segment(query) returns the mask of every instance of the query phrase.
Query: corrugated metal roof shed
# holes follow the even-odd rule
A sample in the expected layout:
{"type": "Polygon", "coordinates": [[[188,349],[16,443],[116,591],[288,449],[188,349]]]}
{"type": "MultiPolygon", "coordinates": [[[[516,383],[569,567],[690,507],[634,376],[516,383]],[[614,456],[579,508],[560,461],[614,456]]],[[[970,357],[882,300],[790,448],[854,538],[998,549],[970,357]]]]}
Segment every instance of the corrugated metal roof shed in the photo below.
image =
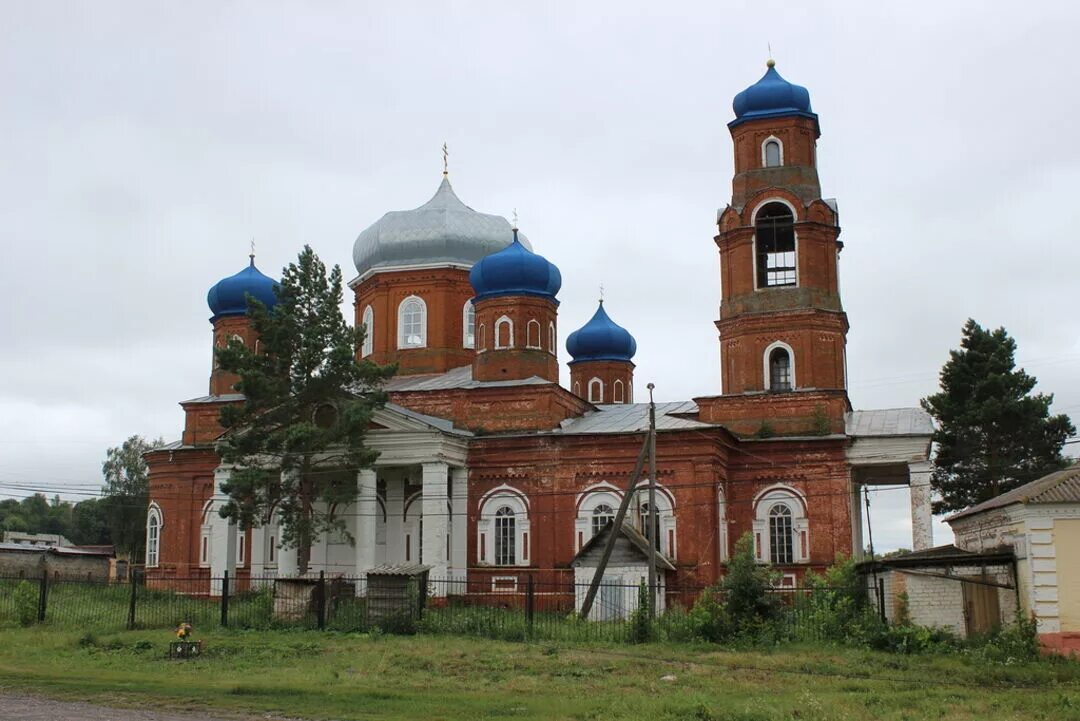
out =
{"type": "Polygon", "coordinates": [[[1036,504],[1069,503],[1080,503],[1080,467],[1071,467],[1048,475],[952,515],[945,520],[950,521],[977,513],[1017,503],[1036,504]]]}

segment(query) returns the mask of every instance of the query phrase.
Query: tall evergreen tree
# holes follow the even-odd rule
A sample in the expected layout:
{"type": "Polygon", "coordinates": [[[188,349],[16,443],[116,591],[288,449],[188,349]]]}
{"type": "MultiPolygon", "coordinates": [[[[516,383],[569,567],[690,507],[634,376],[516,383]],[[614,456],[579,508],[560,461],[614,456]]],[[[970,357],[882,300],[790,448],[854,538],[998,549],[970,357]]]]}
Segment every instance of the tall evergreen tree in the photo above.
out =
{"type": "Polygon", "coordinates": [[[937,448],[931,482],[940,499],[934,502],[934,513],[957,511],[997,496],[1067,464],[1061,453],[1065,440],[1076,431],[1067,415],[1050,416],[1049,408],[1053,400],[1052,394],[1030,394],[1037,382],[1034,377],[1015,367],[1016,342],[1002,327],[990,332],[969,318],[963,329],[960,350],[953,350],[940,375],[941,391],[922,400],[922,407],[936,419],[938,426],[933,438],[937,448]]]}
{"type": "Polygon", "coordinates": [[[108,449],[102,467],[105,483],[103,494],[111,539],[117,553],[133,560],[141,559],[145,545],[147,507],[149,500],[149,488],[148,467],[143,456],[148,450],[165,444],[161,438],[149,442],[137,435],[132,435],[121,446],[108,449]]]}
{"type": "Polygon", "coordinates": [[[221,409],[221,424],[227,431],[217,446],[223,462],[233,467],[223,490],[230,497],[220,513],[245,528],[265,524],[275,509],[282,526],[280,543],[299,550],[300,571],[306,573],[311,544],[323,533],[336,533],[352,541],[342,510],[357,498],[357,471],[373,464],[378,454],[363,443],[374,411],[386,402],[382,384],[397,368],[356,359],[365,331],[347,324],[340,311],[343,298],[342,272],[337,265],[329,272],[310,247],[305,246],[295,262],[286,267],[276,291],[278,302],[271,310],[250,295],[248,314],[260,346],[256,351],[235,340],[216,352],[220,368],[239,377],[236,388],[244,397],[244,402],[221,409]]]}

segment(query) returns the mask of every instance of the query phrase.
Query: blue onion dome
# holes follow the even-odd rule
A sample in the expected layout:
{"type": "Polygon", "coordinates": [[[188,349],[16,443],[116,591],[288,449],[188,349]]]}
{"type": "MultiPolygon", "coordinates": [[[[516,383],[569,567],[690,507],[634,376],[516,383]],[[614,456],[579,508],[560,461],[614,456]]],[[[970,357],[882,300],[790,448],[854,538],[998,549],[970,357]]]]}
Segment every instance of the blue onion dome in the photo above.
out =
{"type": "Polygon", "coordinates": [[[474,301],[503,296],[530,295],[549,298],[554,301],[561,286],[561,273],[557,267],[522,243],[516,228],[513,228],[513,240],[506,248],[485,257],[472,267],[469,278],[476,295],[474,301]]]}
{"type": "Polygon", "coordinates": [[[729,123],[729,128],[745,122],[761,118],[792,116],[807,117],[817,121],[817,115],[812,111],[809,93],[805,87],[793,84],[784,79],[776,70],[774,61],[768,60],[767,71],[759,81],[736,95],[733,102],[735,120],[729,123]]]}
{"type": "MultiPolygon", "coordinates": [[[[427,203],[413,210],[387,212],[382,218],[359,234],[353,247],[353,262],[361,277],[370,271],[433,264],[459,265],[468,268],[486,256],[510,245],[510,224],[504,217],[479,213],[463,203],[454,192],[445,174],[437,192],[427,203]]],[[[525,247],[532,248],[523,235],[520,240],[525,247]]]]}
{"type": "Polygon", "coordinates": [[[226,316],[245,315],[248,309],[247,296],[250,295],[262,302],[267,308],[271,308],[278,302],[275,291],[276,281],[260,272],[254,263],[254,258],[252,254],[249,266],[238,273],[221,280],[210,289],[207,295],[207,302],[213,314],[211,322],[226,316]]]}
{"type": "Polygon", "coordinates": [[[566,342],[567,351],[573,359],[570,364],[587,361],[631,361],[636,352],[637,342],[626,329],[613,322],[607,314],[601,300],[598,308],[593,316],[584,326],[570,334],[566,342]]]}

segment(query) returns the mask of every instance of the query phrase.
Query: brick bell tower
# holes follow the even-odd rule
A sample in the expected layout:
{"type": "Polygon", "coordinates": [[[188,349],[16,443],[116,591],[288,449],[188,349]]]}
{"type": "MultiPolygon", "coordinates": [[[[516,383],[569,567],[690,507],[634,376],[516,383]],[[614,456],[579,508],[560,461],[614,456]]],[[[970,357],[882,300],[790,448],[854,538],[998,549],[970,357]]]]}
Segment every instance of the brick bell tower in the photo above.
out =
{"type": "Polygon", "coordinates": [[[846,392],[845,352],[848,321],[841,304],[838,280],[838,258],[841,247],[836,201],[822,199],[816,164],[816,142],[820,134],[818,118],[811,108],[808,90],[783,79],[770,59],[765,76],[734,98],[735,119],[728,124],[734,147],[734,174],[731,203],[719,213],[716,241],[720,254],[722,297],[718,327],[721,347],[722,397],[757,395],[771,399],[768,411],[759,403],[747,425],[768,419],[771,427],[788,432],[806,431],[810,417],[819,432],[842,432],[844,412],[849,409],[846,392]]]}
{"type": "Polygon", "coordinates": [[[556,345],[557,335],[557,294],[561,286],[561,273],[557,267],[522,244],[515,224],[512,243],[507,247],[480,260],[470,271],[469,280],[476,294],[472,301],[475,308],[476,355],[473,361],[473,379],[481,381],[518,380],[536,376],[557,384],[559,374],[556,345]]]}
{"type": "MultiPolygon", "coordinates": [[[[212,314],[210,321],[213,327],[213,345],[215,349],[225,347],[231,339],[239,339],[250,348],[254,348],[256,338],[247,315],[249,295],[263,303],[270,310],[278,303],[275,291],[276,282],[259,271],[254,262],[254,253],[249,258],[249,266],[238,273],[221,280],[210,289],[207,296],[207,302],[212,314]]],[[[234,386],[238,380],[236,375],[219,370],[215,353],[213,358],[209,392],[212,397],[235,393],[234,386]]]]}

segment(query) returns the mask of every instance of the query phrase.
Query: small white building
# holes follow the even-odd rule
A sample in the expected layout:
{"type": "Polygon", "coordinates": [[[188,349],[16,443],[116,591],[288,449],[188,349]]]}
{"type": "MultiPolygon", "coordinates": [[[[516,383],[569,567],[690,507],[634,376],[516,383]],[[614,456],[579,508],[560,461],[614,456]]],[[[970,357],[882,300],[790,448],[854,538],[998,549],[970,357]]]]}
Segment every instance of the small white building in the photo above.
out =
{"type": "MultiPolygon", "coordinates": [[[[641,584],[648,584],[650,547],[649,540],[636,529],[624,522],[604,572],[603,578],[588,616],[589,620],[600,621],[626,618],[638,608],[641,584]]],[[[580,550],[571,562],[575,575],[576,596],[575,609],[580,613],[589,585],[594,579],[607,540],[614,528],[614,522],[609,521],[604,528],[597,532],[580,550]]],[[[666,574],[677,569],[666,556],[656,551],[658,592],[656,607],[658,612],[663,611],[666,587],[666,574]]]]}

